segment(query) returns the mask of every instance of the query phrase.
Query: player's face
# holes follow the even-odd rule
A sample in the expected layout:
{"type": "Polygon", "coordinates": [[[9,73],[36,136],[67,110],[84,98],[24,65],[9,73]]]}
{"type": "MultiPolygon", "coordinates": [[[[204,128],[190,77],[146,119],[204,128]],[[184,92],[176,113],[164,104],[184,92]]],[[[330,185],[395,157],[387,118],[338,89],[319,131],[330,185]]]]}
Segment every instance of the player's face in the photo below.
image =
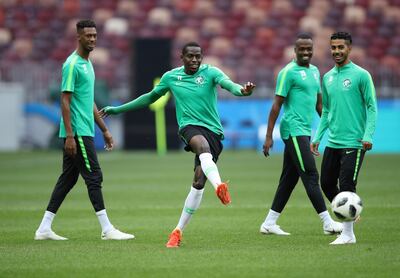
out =
{"type": "Polygon", "coordinates": [[[90,52],[95,48],[97,39],[97,35],[96,28],[92,27],[85,27],[79,32],[78,36],[78,40],[82,48],[88,52],[90,52]]]}
{"type": "Polygon", "coordinates": [[[349,59],[349,54],[351,50],[351,45],[347,44],[345,40],[343,39],[335,39],[330,41],[331,49],[331,53],[333,58],[335,62],[338,66],[341,66],[348,63],[349,59]]]}
{"type": "Polygon", "coordinates": [[[197,72],[199,68],[203,58],[202,51],[200,47],[194,46],[188,46],[190,47],[186,47],[184,54],[180,55],[184,66],[185,72],[186,73],[191,75],[197,72]]]}
{"type": "Polygon", "coordinates": [[[313,53],[313,41],[310,39],[299,39],[296,41],[295,48],[296,60],[299,66],[308,66],[311,60],[313,53]]]}

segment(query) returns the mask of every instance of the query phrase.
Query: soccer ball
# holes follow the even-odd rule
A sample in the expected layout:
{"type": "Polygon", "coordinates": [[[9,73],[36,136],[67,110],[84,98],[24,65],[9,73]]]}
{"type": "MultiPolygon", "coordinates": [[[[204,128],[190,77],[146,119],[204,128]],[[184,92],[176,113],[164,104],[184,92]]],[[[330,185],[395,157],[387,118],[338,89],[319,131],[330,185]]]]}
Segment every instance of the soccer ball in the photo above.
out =
{"type": "Polygon", "coordinates": [[[340,220],[347,221],[351,221],[356,219],[360,214],[363,208],[362,202],[360,197],[356,193],[348,191],[344,191],[336,195],[331,204],[332,211],[340,220]]]}

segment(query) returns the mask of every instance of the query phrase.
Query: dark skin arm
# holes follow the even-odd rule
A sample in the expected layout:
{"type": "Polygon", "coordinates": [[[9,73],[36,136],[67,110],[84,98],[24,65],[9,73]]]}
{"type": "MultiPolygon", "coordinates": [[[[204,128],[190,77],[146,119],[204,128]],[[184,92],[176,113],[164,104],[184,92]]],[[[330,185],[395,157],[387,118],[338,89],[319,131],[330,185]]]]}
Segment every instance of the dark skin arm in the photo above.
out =
{"type": "Polygon", "coordinates": [[[72,93],[70,92],[63,92],[61,95],[61,110],[65,128],[66,132],[66,140],[64,145],[64,149],[67,155],[73,157],[76,155],[77,151],[76,143],[74,137],[73,130],[72,132],[71,117],[70,106],[72,98],[72,93]]]}
{"type": "Polygon", "coordinates": [[[283,103],[285,99],[284,97],[279,96],[275,95],[274,102],[271,108],[269,115],[267,131],[265,141],[263,145],[263,152],[266,157],[270,156],[269,155],[269,151],[273,146],[273,136],[272,138],[273,133],[273,129],[280,112],[283,103]]]}
{"type": "Polygon", "coordinates": [[[316,110],[319,116],[320,118],[322,114],[322,94],[317,94],[317,97],[316,110]]]}
{"type": "Polygon", "coordinates": [[[97,125],[100,129],[102,131],[105,143],[105,144],[104,148],[108,151],[112,150],[114,145],[113,138],[106,125],[104,121],[101,117],[98,110],[97,106],[94,102],[93,110],[94,116],[95,121],[97,125]]]}

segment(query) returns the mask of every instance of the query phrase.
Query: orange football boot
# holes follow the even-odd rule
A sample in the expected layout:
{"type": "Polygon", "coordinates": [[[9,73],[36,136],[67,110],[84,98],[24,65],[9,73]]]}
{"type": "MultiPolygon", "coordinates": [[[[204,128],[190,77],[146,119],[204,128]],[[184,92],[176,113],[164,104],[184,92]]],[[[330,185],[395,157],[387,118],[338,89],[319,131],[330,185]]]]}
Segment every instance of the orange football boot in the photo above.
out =
{"type": "Polygon", "coordinates": [[[216,190],[216,193],[218,197],[224,205],[231,203],[231,199],[230,195],[228,191],[228,184],[226,183],[223,183],[219,184],[216,190]]]}
{"type": "Polygon", "coordinates": [[[166,245],[167,248],[175,248],[179,247],[182,238],[182,234],[181,230],[177,229],[173,230],[169,237],[169,239],[166,245]]]}

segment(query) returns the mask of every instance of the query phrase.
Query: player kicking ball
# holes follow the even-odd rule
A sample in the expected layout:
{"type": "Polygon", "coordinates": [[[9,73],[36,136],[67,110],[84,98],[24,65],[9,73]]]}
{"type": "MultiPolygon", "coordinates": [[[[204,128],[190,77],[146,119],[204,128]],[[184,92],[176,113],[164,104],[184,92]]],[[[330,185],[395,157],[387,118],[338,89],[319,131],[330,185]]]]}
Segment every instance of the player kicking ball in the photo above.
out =
{"type": "Polygon", "coordinates": [[[209,180],[222,204],[228,205],[231,201],[227,183],[222,182],[216,163],[223,147],[221,141],[223,137],[223,130],[217,110],[217,84],[237,96],[249,96],[255,87],[254,83],[248,82],[244,87],[231,81],[228,76],[219,69],[209,65],[201,65],[203,57],[202,49],[198,43],[190,42],[183,47],[181,55],[183,66],[170,70],[163,75],[159,84],[155,86],[151,92],[147,93],[128,103],[117,107],[106,107],[100,111],[100,116],[104,117],[146,107],[170,91],[174,96],[176,107],[176,115],[179,127],[179,136],[185,144],[185,150],[195,153],[194,166],[194,178],[178,223],[170,235],[166,247],[171,248],[179,247],[182,239],[182,233],[195,212],[199,208],[202,198],[206,181],[209,180]]]}

